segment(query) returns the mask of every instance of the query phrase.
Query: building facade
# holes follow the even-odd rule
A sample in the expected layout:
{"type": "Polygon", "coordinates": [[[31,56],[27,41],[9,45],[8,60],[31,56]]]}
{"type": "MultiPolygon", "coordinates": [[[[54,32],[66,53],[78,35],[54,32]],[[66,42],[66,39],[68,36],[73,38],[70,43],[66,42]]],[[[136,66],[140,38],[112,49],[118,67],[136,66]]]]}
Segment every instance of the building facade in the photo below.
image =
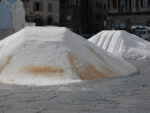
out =
{"type": "Polygon", "coordinates": [[[107,4],[108,12],[107,24],[109,29],[114,28],[121,28],[130,29],[132,25],[139,25],[150,26],[150,0],[107,0],[107,4]]]}
{"type": "Polygon", "coordinates": [[[99,32],[102,29],[104,29],[104,21],[106,17],[106,4],[105,0],[60,0],[60,15],[61,21],[60,19],[61,26],[65,26],[69,28],[75,32],[78,33],[83,33],[87,34],[99,32]]]}
{"type": "Polygon", "coordinates": [[[106,2],[107,4],[106,0],[92,0],[92,29],[93,27],[92,33],[96,33],[106,28],[106,22],[107,12],[107,8],[106,5],[107,7],[106,2]]]}
{"type": "Polygon", "coordinates": [[[37,26],[53,25],[57,25],[64,26],[69,28],[73,31],[77,33],[86,34],[96,33],[105,28],[104,22],[106,19],[106,0],[21,0],[24,2],[24,6],[26,11],[26,21],[29,22],[35,22],[37,26]]]}
{"type": "Polygon", "coordinates": [[[60,16],[60,12],[58,11],[60,11],[59,6],[59,0],[21,0],[24,2],[24,6],[26,11],[26,21],[29,22],[36,22],[34,23],[38,26],[53,25],[59,25],[60,16]]]}
{"type": "Polygon", "coordinates": [[[92,26],[91,19],[92,13],[91,4],[91,0],[60,0],[60,24],[61,26],[65,26],[69,28],[73,31],[77,33],[89,33],[90,31],[91,26],[92,28],[91,24],[92,26]]]}

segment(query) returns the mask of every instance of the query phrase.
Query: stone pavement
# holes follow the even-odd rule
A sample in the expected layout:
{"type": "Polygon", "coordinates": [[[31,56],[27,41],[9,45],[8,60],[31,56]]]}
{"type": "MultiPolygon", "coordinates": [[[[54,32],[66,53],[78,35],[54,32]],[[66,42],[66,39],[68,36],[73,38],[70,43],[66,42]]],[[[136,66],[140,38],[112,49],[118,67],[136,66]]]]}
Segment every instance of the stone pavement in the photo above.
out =
{"type": "Polygon", "coordinates": [[[0,113],[150,113],[150,74],[149,76],[150,70],[150,60],[148,61],[129,61],[133,64],[138,67],[141,72],[135,75],[117,78],[106,80],[97,80],[85,81],[81,83],[72,84],[57,86],[36,87],[34,86],[26,87],[28,86],[15,86],[0,84],[0,113]]]}

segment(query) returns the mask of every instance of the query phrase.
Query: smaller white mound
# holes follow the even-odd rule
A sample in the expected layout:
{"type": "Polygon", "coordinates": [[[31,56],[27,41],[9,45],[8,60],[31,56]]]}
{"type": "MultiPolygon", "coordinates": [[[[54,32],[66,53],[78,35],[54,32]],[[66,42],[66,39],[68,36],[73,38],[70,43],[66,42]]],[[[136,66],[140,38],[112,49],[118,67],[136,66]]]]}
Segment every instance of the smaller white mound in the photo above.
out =
{"type": "Polygon", "coordinates": [[[89,41],[95,44],[102,49],[111,53],[122,58],[127,59],[145,59],[150,57],[150,51],[149,53],[150,47],[150,43],[147,41],[136,36],[136,35],[128,33],[128,32],[121,30],[113,30],[109,31],[103,31],[101,32],[89,39],[89,41]]]}
{"type": "Polygon", "coordinates": [[[120,76],[129,75],[136,72],[136,68],[131,65],[125,61],[110,54],[101,49],[79,36],[75,34],[69,30],[65,28],[55,27],[27,27],[22,30],[8,37],[0,42],[0,81],[4,83],[18,84],[25,85],[49,85],[64,84],[72,82],[76,82],[84,80],[99,79],[105,79],[120,76]]]}

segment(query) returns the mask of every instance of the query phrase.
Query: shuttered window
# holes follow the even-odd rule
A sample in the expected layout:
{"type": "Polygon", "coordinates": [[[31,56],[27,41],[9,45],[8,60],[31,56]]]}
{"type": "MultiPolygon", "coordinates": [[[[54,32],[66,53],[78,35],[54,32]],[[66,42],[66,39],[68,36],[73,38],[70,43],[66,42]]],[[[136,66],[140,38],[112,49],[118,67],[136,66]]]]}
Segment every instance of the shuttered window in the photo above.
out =
{"type": "Polygon", "coordinates": [[[43,9],[42,3],[40,2],[33,2],[33,10],[36,11],[42,11],[43,9]]]}
{"type": "Polygon", "coordinates": [[[48,3],[48,12],[52,12],[52,4],[50,3],[48,3]]]}

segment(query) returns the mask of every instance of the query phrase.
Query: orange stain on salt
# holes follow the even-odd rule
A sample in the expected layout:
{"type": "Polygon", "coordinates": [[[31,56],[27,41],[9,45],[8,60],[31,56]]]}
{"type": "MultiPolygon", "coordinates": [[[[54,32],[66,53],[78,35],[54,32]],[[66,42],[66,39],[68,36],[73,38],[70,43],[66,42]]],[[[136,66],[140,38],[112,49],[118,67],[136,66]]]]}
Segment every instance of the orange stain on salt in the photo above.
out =
{"type": "Polygon", "coordinates": [[[11,59],[11,56],[8,56],[5,63],[4,64],[0,66],[0,74],[4,73],[3,72],[7,67],[10,63],[11,59]]]}
{"type": "Polygon", "coordinates": [[[99,58],[105,65],[101,65],[101,64],[99,64],[101,68],[105,71],[105,73],[107,73],[108,75],[111,75],[111,76],[118,76],[117,72],[114,71],[111,66],[109,65],[109,63],[103,58],[103,56],[102,56],[93,49],[92,48],[87,46],[87,47],[90,50],[90,52],[97,56],[97,58],[99,58]],[[106,66],[105,66],[106,65],[106,66]]]}
{"type": "Polygon", "coordinates": [[[101,72],[97,69],[91,64],[83,62],[85,63],[83,65],[79,65],[81,64],[81,61],[75,57],[72,53],[73,52],[69,52],[68,55],[68,57],[72,70],[75,71],[81,80],[88,80],[102,78],[106,79],[110,77],[109,76],[102,72],[101,72]]]}
{"type": "Polygon", "coordinates": [[[27,66],[23,67],[22,71],[27,74],[38,75],[50,75],[54,74],[52,75],[57,74],[55,75],[60,74],[61,74],[65,72],[64,69],[63,69],[60,67],[54,67],[46,65],[42,65],[44,66],[27,66]]]}

